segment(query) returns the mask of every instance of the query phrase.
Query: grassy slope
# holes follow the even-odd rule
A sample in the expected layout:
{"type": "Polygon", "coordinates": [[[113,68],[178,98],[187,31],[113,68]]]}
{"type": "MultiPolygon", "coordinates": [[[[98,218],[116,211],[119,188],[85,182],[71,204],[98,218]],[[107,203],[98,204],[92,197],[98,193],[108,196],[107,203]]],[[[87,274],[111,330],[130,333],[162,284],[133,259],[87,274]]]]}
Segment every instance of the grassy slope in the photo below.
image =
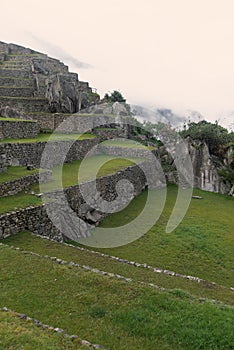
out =
{"type": "Polygon", "coordinates": [[[1,263],[0,277],[1,283],[1,304],[20,312],[25,313],[42,321],[62,328],[70,334],[77,334],[82,338],[101,344],[111,349],[132,350],[173,349],[231,349],[234,343],[233,323],[234,319],[233,309],[225,308],[208,303],[200,303],[181,293],[163,293],[148,287],[139,286],[134,283],[127,283],[79,269],[59,265],[49,260],[23,254],[5,247],[1,247],[0,259],[1,263]]]}
{"type": "Polygon", "coordinates": [[[6,173],[1,173],[0,179],[0,183],[11,181],[27,175],[31,175],[39,172],[37,171],[39,170],[28,170],[24,167],[16,166],[9,166],[6,173]]]}
{"type": "Polygon", "coordinates": [[[149,146],[145,146],[139,142],[137,142],[133,140],[129,140],[123,139],[125,140],[108,140],[103,142],[102,145],[107,146],[120,147],[129,148],[144,149],[148,149],[153,150],[157,148],[155,147],[149,146]]]}
{"type": "Polygon", "coordinates": [[[37,138],[33,138],[13,139],[4,139],[0,140],[0,143],[31,143],[38,142],[57,141],[65,141],[82,140],[96,138],[96,136],[92,134],[75,134],[77,133],[71,134],[59,134],[54,133],[53,135],[49,133],[40,133],[37,138]]]}
{"type": "Polygon", "coordinates": [[[135,281],[141,281],[147,283],[153,283],[168,289],[182,289],[195,296],[204,298],[215,299],[234,306],[233,292],[229,289],[218,285],[214,286],[206,283],[200,283],[200,284],[181,278],[176,278],[162,274],[155,273],[150,269],[137,268],[131,265],[121,263],[92,253],[88,251],[79,251],[76,247],[72,248],[71,247],[39,238],[27,232],[23,232],[21,233],[10,237],[4,240],[4,242],[17,247],[43,255],[55,256],[66,261],[72,261],[83,265],[87,265],[108,272],[119,274],[131,278],[135,281]]]}
{"type": "Polygon", "coordinates": [[[15,122],[24,122],[22,123],[27,122],[32,122],[34,121],[24,119],[14,118],[10,118],[0,117],[0,121],[15,122]]]}
{"type": "MultiPolygon", "coordinates": [[[[130,160],[121,159],[112,157],[107,155],[101,155],[99,156],[91,157],[84,161],[85,167],[88,170],[84,172],[83,176],[80,180],[84,181],[92,179],[95,175],[95,170],[99,164],[105,163],[101,168],[98,174],[99,177],[106,175],[111,174],[128,166],[132,164],[130,160]]],[[[3,213],[14,210],[18,208],[23,208],[32,205],[36,205],[41,203],[42,200],[31,194],[22,192],[16,195],[8,197],[4,197],[0,198],[0,213],[3,213]]],[[[68,187],[74,185],[78,183],[78,172],[81,160],[70,163],[65,163],[63,167],[63,186],[68,187]]],[[[53,170],[54,181],[48,182],[50,183],[43,184],[41,189],[44,191],[52,190],[58,188],[57,182],[60,167],[55,167],[53,170]]],[[[34,191],[39,193],[39,185],[34,185],[30,188],[34,191]]],[[[0,174],[5,178],[3,179],[8,179],[7,174],[0,174]]],[[[132,158],[133,163],[135,158],[132,158]]],[[[139,159],[135,160],[139,162],[139,159]]],[[[18,171],[21,172],[20,168],[18,171]]]]}
{"type": "MultiPolygon", "coordinates": [[[[137,241],[122,247],[111,249],[103,249],[104,252],[143,263],[145,262],[151,265],[160,267],[189,275],[198,276],[205,279],[216,282],[228,287],[234,287],[234,237],[233,224],[234,198],[226,196],[202,191],[195,189],[194,194],[204,197],[202,200],[192,199],[188,212],[182,222],[176,230],[169,234],[165,234],[165,228],[176,199],[177,191],[176,186],[170,186],[167,198],[167,203],[159,221],[151,229],[147,234],[137,241]]],[[[127,210],[109,216],[103,222],[103,227],[111,227],[123,224],[135,217],[136,212],[140,212],[146,193],[144,193],[139,199],[132,203],[127,210]]]]}
{"type": "Polygon", "coordinates": [[[87,349],[87,347],[80,345],[78,340],[73,341],[68,339],[65,339],[62,335],[56,334],[52,331],[44,330],[35,326],[30,322],[22,321],[12,313],[6,313],[0,312],[0,350],[26,349],[31,350],[54,350],[65,349],[70,350],[74,349],[83,350],[87,349]]]}

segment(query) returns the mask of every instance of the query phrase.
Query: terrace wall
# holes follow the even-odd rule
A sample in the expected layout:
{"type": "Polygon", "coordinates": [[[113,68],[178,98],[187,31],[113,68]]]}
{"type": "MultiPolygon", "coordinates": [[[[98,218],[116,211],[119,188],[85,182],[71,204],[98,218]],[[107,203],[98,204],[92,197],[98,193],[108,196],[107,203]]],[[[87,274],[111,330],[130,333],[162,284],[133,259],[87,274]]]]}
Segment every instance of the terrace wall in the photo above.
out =
{"type": "Polygon", "coordinates": [[[2,183],[0,183],[0,197],[4,197],[17,194],[17,193],[28,190],[31,185],[37,183],[39,183],[39,179],[40,177],[40,182],[47,182],[51,180],[52,180],[52,172],[48,170],[46,171],[42,171],[39,176],[39,172],[34,174],[24,176],[20,178],[10,181],[2,183]]]}
{"type": "MultiPolygon", "coordinates": [[[[65,232],[70,223],[69,216],[60,201],[61,191],[55,191],[49,194],[49,196],[54,199],[53,203],[40,205],[35,207],[30,207],[5,214],[0,215],[0,239],[6,238],[7,236],[12,235],[25,230],[28,230],[36,234],[44,235],[59,241],[63,241],[63,236],[59,230],[55,227],[48,216],[47,211],[53,209],[54,205],[58,210],[58,206],[60,206],[59,210],[64,219],[64,226],[60,228],[62,232],[65,232]]],[[[116,186],[119,181],[125,179],[129,180],[134,186],[133,196],[139,195],[147,185],[147,180],[142,170],[137,166],[135,165],[113,174],[96,179],[96,185],[101,197],[107,201],[112,201],[117,197],[116,186]]],[[[72,210],[76,212],[78,216],[85,220],[92,212],[90,206],[86,204],[81,194],[81,184],[65,189],[65,195],[72,210]]],[[[85,229],[82,225],[78,228],[82,235],[85,229]]],[[[90,184],[94,182],[94,181],[86,183],[90,189],[90,184]]],[[[102,213],[100,217],[106,216],[108,214],[102,213]]]]}
{"type": "Polygon", "coordinates": [[[0,121],[0,139],[3,138],[12,138],[16,139],[27,138],[35,138],[38,136],[39,128],[36,122],[27,121],[1,120],[0,121]]]}
{"type": "MultiPolygon", "coordinates": [[[[37,168],[40,168],[41,158],[47,142],[35,142],[33,143],[10,143],[0,144],[0,154],[4,154],[6,156],[7,164],[16,166],[18,165],[23,166],[32,165],[37,168]]],[[[78,160],[83,159],[87,152],[99,142],[98,138],[94,139],[89,139],[77,141],[74,142],[71,147],[67,154],[65,162],[69,163],[78,160]]],[[[62,153],[64,146],[65,141],[54,141],[56,142],[51,142],[52,146],[52,153],[50,158],[49,156],[46,168],[51,168],[57,165],[60,165],[60,159],[53,156],[62,153]]]]}

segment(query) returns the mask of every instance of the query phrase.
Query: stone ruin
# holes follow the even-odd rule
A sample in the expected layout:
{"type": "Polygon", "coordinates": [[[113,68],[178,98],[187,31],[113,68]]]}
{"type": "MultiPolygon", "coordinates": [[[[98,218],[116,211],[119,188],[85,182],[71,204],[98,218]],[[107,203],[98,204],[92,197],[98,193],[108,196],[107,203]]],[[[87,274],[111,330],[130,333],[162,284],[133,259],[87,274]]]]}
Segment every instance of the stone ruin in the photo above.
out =
{"type": "Polygon", "coordinates": [[[6,172],[7,170],[7,164],[6,157],[3,153],[1,156],[0,154],[0,173],[6,172]]]}
{"type": "Polygon", "coordinates": [[[0,106],[10,106],[26,113],[40,112],[63,113],[76,113],[92,104],[98,102],[99,96],[95,93],[93,93],[92,89],[87,82],[79,81],[77,73],[70,73],[67,66],[58,60],[47,56],[48,55],[17,45],[0,42],[0,106]]]}

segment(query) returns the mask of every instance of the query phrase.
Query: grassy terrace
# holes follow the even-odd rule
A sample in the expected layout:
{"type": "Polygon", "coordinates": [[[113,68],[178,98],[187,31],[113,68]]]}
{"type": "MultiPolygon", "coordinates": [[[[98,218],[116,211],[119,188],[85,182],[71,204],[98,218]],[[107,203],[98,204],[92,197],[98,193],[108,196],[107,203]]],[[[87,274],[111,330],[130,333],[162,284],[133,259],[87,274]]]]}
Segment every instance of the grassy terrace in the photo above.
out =
{"type": "Polygon", "coordinates": [[[143,149],[147,149],[153,150],[157,148],[155,147],[149,146],[145,146],[139,142],[137,142],[133,140],[107,140],[102,143],[103,146],[120,147],[128,148],[143,149]]]}
{"type": "Polygon", "coordinates": [[[32,80],[29,78],[21,78],[15,77],[1,76],[0,74],[0,78],[7,79],[25,81],[32,80]]]}
{"type": "Polygon", "coordinates": [[[66,339],[62,336],[51,331],[47,330],[43,330],[34,325],[32,322],[28,322],[20,320],[13,312],[8,313],[0,312],[0,349],[23,349],[44,350],[51,350],[66,349],[71,350],[73,349],[84,350],[88,348],[79,344],[79,339],[74,341],[66,339]]]}
{"type": "Polygon", "coordinates": [[[31,120],[22,119],[16,118],[10,118],[0,117],[0,121],[15,122],[15,121],[18,122],[34,122],[31,120]]]}
{"type": "Polygon", "coordinates": [[[26,255],[2,246],[0,257],[1,263],[0,278],[3,282],[1,288],[1,304],[22,313],[27,314],[38,319],[44,323],[51,324],[64,329],[70,334],[78,334],[82,338],[115,350],[190,349],[204,349],[208,350],[219,349],[231,349],[234,339],[233,327],[234,317],[233,309],[211,304],[207,302],[201,304],[197,299],[193,300],[190,296],[177,290],[171,292],[163,293],[146,286],[141,286],[134,282],[128,283],[80,269],[63,266],[37,256],[26,255]]]}
{"type": "Polygon", "coordinates": [[[0,99],[7,99],[18,100],[22,100],[29,101],[27,100],[36,101],[45,101],[46,99],[47,98],[35,97],[23,97],[7,96],[0,96],[0,99]]]}
{"type": "MultiPolygon", "coordinates": [[[[166,234],[165,229],[170,215],[175,203],[177,194],[177,187],[172,185],[168,187],[167,202],[163,212],[159,220],[150,230],[147,234],[137,241],[125,246],[117,248],[102,250],[114,255],[143,263],[145,262],[151,265],[160,267],[189,275],[198,276],[204,279],[215,282],[227,287],[234,287],[234,245],[233,224],[234,198],[223,195],[207,192],[196,189],[194,191],[194,195],[202,196],[203,200],[192,199],[188,211],[179,227],[172,233],[166,234]]],[[[102,227],[109,227],[120,226],[133,219],[140,211],[146,198],[145,192],[131,203],[127,209],[122,212],[113,214],[106,218],[102,223],[102,227]]]]}
{"type": "Polygon", "coordinates": [[[0,143],[32,143],[36,142],[61,141],[67,141],[80,140],[91,139],[96,138],[96,136],[92,134],[66,134],[59,134],[53,133],[55,134],[45,133],[40,133],[37,138],[33,138],[27,139],[28,138],[22,139],[12,139],[8,138],[1,140],[0,139],[0,143]]]}
{"type": "MultiPolygon", "coordinates": [[[[98,156],[87,158],[84,164],[87,171],[81,174],[84,175],[79,179],[81,183],[95,178],[95,170],[99,168],[101,164],[105,163],[100,169],[98,173],[98,177],[99,177],[114,173],[119,170],[125,168],[133,163],[134,161],[139,162],[139,159],[132,158],[132,163],[131,160],[119,159],[120,158],[113,159],[113,157],[105,155],[98,156]]],[[[33,205],[41,205],[41,199],[31,194],[23,192],[13,196],[0,198],[0,213],[3,213],[33,205]]],[[[78,173],[81,160],[70,163],[64,164],[63,169],[63,188],[78,184],[78,173]]],[[[53,181],[42,185],[43,192],[54,190],[58,188],[57,182],[59,175],[60,167],[55,167],[53,170],[53,181]]],[[[36,193],[40,193],[38,185],[32,185],[31,189],[36,193]]],[[[7,174],[4,174],[5,179],[8,179],[7,174]]]]}
{"type": "Polygon", "coordinates": [[[31,89],[31,87],[29,86],[0,86],[0,88],[9,89],[23,89],[21,88],[27,89],[31,89]]]}
{"type": "Polygon", "coordinates": [[[5,182],[14,180],[24,176],[33,174],[38,173],[38,170],[28,170],[24,167],[16,166],[9,166],[7,172],[5,173],[1,173],[0,178],[0,183],[4,183],[5,182]]]}

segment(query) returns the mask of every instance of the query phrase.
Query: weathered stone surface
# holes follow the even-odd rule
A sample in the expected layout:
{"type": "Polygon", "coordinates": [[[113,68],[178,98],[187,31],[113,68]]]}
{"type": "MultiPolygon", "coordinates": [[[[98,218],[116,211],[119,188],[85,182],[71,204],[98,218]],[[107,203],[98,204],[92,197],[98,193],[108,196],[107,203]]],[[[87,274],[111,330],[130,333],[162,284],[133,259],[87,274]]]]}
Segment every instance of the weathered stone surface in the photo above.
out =
{"type": "Polygon", "coordinates": [[[52,172],[48,170],[49,171],[44,171],[40,173],[40,176],[39,176],[39,172],[35,174],[28,175],[8,182],[0,183],[0,197],[4,197],[17,194],[18,193],[23,191],[28,190],[31,185],[39,182],[39,177],[40,177],[40,182],[47,182],[51,180],[52,180],[52,172]]]}
{"type": "MultiPolygon", "coordinates": [[[[227,165],[233,163],[233,158],[232,151],[228,150],[226,154],[223,159],[218,158],[211,155],[208,147],[205,142],[195,141],[191,141],[188,139],[184,141],[187,142],[189,153],[193,167],[194,183],[194,187],[207,191],[219,193],[224,194],[230,194],[232,186],[230,182],[226,180],[221,177],[219,171],[223,169],[227,165]]],[[[167,170],[165,175],[168,181],[174,183],[178,183],[178,174],[172,158],[166,151],[164,146],[162,148],[159,152],[161,159],[166,166],[166,167],[170,166],[170,170],[167,170]]]]}
{"type": "Polygon", "coordinates": [[[38,136],[39,130],[38,124],[36,122],[26,121],[3,120],[0,120],[0,139],[3,138],[13,138],[17,139],[22,138],[35,138],[38,136]]]}
{"type": "MultiPolygon", "coordinates": [[[[80,237],[85,237],[89,234],[86,215],[89,217],[90,213],[90,205],[84,206],[85,202],[80,189],[81,184],[65,189],[64,191],[67,202],[70,207],[69,212],[65,209],[61,194],[62,196],[62,191],[54,191],[46,195],[48,199],[49,196],[54,201],[52,203],[34,207],[30,207],[5,214],[0,215],[0,239],[24,230],[28,230],[34,233],[54,239],[58,241],[63,241],[62,234],[66,234],[67,230],[69,230],[69,237],[72,237],[72,229],[74,232],[74,238],[77,237],[77,230],[79,230],[80,237]],[[75,212],[79,217],[86,218],[85,221],[80,220],[80,227],[72,227],[72,222],[69,215],[75,212]],[[57,224],[56,228],[48,216],[47,210],[53,219],[53,222],[57,224]],[[59,212],[59,218],[57,216],[59,212]]],[[[115,200],[117,196],[116,187],[119,181],[126,179],[130,181],[134,187],[134,196],[138,195],[147,185],[145,176],[142,170],[137,166],[132,166],[112,175],[101,177],[96,180],[97,190],[99,193],[101,198],[106,201],[111,201],[115,200]]],[[[92,217],[98,220],[108,215],[104,212],[99,214],[93,208],[92,217]]],[[[88,184],[88,189],[89,187],[90,181],[88,184]]]]}
{"type": "MultiPolygon", "coordinates": [[[[7,165],[18,165],[23,166],[32,165],[39,169],[41,162],[41,158],[47,142],[36,142],[34,143],[10,143],[0,144],[0,154],[5,154],[6,158],[7,165]]],[[[68,152],[66,158],[66,162],[71,162],[75,160],[83,159],[86,153],[99,142],[97,138],[95,139],[89,139],[85,140],[75,141],[68,152]]],[[[55,157],[56,154],[61,154],[64,149],[64,144],[67,142],[60,141],[56,142],[51,142],[51,153],[47,160],[46,164],[44,164],[43,168],[52,168],[52,167],[60,164],[60,160],[59,157],[55,157]]]]}
{"type": "Polygon", "coordinates": [[[0,173],[6,172],[7,170],[7,164],[6,155],[4,154],[0,154],[0,173]]]}
{"type": "Polygon", "coordinates": [[[81,112],[87,113],[102,114],[106,115],[111,114],[118,116],[128,116],[129,114],[129,112],[124,104],[119,102],[112,103],[106,102],[102,102],[101,100],[102,103],[92,105],[81,112]]]}
{"type": "Polygon", "coordinates": [[[93,92],[88,83],[79,81],[77,73],[69,73],[68,67],[58,60],[51,58],[44,54],[13,44],[8,44],[0,42],[1,65],[0,70],[1,81],[0,94],[0,104],[4,106],[8,105],[18,109],[20,111],[27,112],[42,111],[46,112],[75,113],[99,101],[99,96],[93,92]],[[32,105],[28,100],[26,104],[22,98],[34,98],[32,105]],[[37,100],[39,97],[41,104],[37,100]]]}

